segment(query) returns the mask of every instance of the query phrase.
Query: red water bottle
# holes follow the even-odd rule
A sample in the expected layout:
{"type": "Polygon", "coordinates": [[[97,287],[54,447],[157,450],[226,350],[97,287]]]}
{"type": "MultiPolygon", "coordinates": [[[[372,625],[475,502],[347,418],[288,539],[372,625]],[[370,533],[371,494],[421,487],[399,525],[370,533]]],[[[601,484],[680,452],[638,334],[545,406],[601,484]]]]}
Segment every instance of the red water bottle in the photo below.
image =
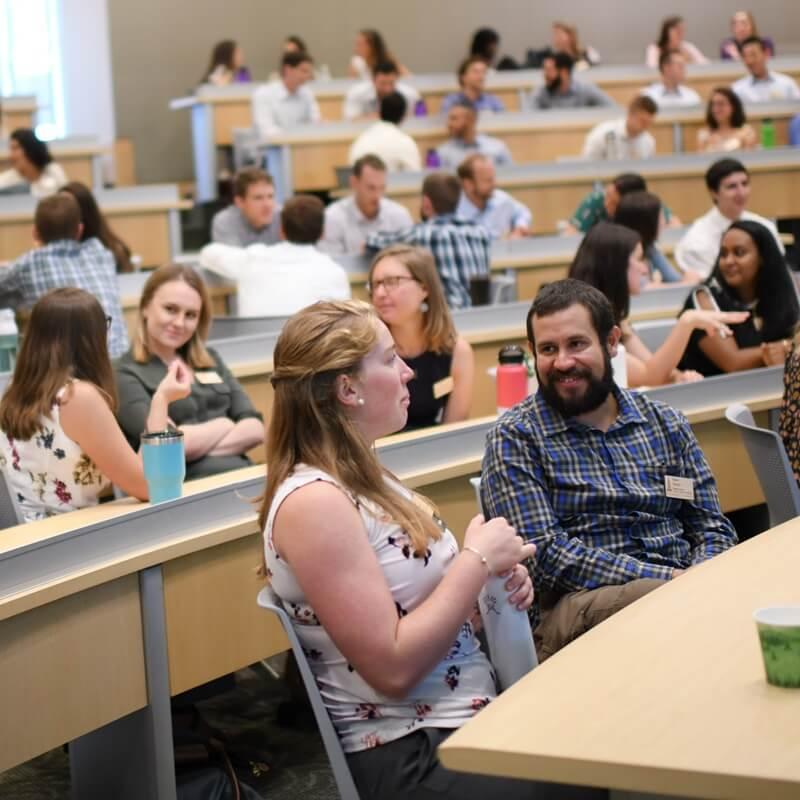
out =
{"type": "Polygon", "coordinates": [[[524,362],[524,351],[517,345],[507,345],[499,350],[499,364],[496,371],[496,396],[497,412],[499,415],[528,397],[528,372],[524,362]]]}

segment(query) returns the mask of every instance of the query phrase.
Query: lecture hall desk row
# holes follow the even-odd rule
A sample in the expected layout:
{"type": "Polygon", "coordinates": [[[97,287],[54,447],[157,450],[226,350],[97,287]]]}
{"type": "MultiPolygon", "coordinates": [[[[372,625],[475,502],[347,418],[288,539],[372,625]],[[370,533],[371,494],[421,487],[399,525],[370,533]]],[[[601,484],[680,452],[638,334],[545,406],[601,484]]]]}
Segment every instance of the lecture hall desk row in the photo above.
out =
{"type": "MultiPolygon", "coordinates": [[[[171,105],[174,109],[199,107],[199,114],[208,118],[212,140],[215,145],[229,145],[233,143],[232,130],[251,126],[251,96],[259,83],[224,87],[202,86],[193,96],[174,100],[171,105]]],[[[602,66],[575,73],[577,79],[595,83],[620,105],[625,105],[644,88],[659,80],[658,71],[639,64],[602,66]]],[[[494,72],[487,78],[487,90],[497,95],[503,102],[507,111],[520,111],[520,95],[543,84],[541,69],[494,72]]],[[[696,90],[705,100],[717,85],[728,85],[744,75],[745,71],[741,64],[728,61],[718,61],[704,66],[688,65],[686,84],[696,90]]],[[[444,96],[458,90],[455,73],[418,74],[402,79],[417,89],[425,100],[430,116],[439,113],[444,96]]],[[[348,79],[335,79],[325,82],[318,81],[310,84],[318,100],[323,121],[337,121],[341,119],[345,93],[359,81],[348,79]]],[[[778,57],[771,61],[771,68],[800,78],[800,57],[778,57]]]]}
{"type": "MultiPolygon", "coordinates": [[[[96,191],[95,196],[100,207],[116,233],[130,246],[133,252],[141,257],[143,266],[154,267],[164,263],[182,251],[182,238],[179,214],[180,210],[191,208],[191,203],[180,199],[177,184],[154,184],[96,191]]],[[[0,261],[15,258],[32,248],[32,228],[37,199],[28,194],[0,197],[0,261]]]]}
{"type": "MultiPolygon", "coordinates": [[[[175,798],[168,698],[286,648],[286,640],[270,616],[256,608],[261,540],[250,499],[264,488],[261,466],[186,484],[183,499],[156,508],[129,499],[6,530],[0,540],[0,684],[6,688],[3,717],[0,721],[0,771],[70,741],[73,789],[80,798],[175,798]]],[[[490,417],[379,441],[378,452],[385,465],[410,485],[432,497],[458,536],[475,510],[474,494],[466,478],[478,472],[486,433],[493,423],[490,417]]],[[[735,430],[722,418],[725,405],[746,399],[764,425],[767,410],[779,405],[782,388],[780,367],[709,379],[704,387],[686,384],[652,392],[687,413],[721,483],[733,496],[753,494],[754,477],[735,430]]]]}

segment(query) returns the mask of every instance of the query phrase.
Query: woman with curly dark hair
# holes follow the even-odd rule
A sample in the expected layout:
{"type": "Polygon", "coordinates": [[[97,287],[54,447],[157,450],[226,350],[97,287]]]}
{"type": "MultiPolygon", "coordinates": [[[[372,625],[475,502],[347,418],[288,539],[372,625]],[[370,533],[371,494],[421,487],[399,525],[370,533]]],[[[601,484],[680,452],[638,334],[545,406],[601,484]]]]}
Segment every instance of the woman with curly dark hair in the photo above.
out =
{"type": "Polygon", "coordinates": [[[0,191],[18,187],[23,190],[27,186],[31,194],[37,197],[43,197],[54,193],[67,183],[67,177],[62,167],[54,162],[46,143],[40,140],[32,129],[19,128],[13,131],[9,138],[9,160],[12,168],[0,173],[0,191]]]}

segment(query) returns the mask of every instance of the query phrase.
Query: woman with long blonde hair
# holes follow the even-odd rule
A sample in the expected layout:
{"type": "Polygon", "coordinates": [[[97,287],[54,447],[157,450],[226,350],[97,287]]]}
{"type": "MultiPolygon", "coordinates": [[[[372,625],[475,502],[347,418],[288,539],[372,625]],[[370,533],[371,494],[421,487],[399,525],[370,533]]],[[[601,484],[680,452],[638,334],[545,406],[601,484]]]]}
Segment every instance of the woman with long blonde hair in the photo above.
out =
{"type": "Polygon", "coordinates": [[[477,596],[488,575],[510,573],[511,601],[523,610],[531,605],[533,590],[527,570],[518,563],[534,552],[503,519],[474,518],[465,532],[463,550],[426,500],[407,489],[382,467],[374,450],[374,441],[404,427],[409,399],[407,385],[412,373],[398,355],[390,332],[367,303],[352,301],[317,303],[297,313],[286,324],[274,349],[274,401],[267,446],[267,482],[260,518],[264,530],[266,571],[273,589],[291,615],[363,799],[388,797],[429,798],[437,785],[442,799],[547,797],[533,784],[448,773],[436,760],[436,746],[495,696],[491,666],[477,643],[470,620],[477,596]]]}
{"type": "Polygon", "coordinates": [[[398,353],[415,374],[408,385],[410,400],[406,430],[463,420],[468,417],[472,398],[474,378],[474,355],[468,342],[456,332],[433,257],[427,249],[397,243],[375,255],[369,271],[368,287],[372,303],[393,337],[398,353]]]}

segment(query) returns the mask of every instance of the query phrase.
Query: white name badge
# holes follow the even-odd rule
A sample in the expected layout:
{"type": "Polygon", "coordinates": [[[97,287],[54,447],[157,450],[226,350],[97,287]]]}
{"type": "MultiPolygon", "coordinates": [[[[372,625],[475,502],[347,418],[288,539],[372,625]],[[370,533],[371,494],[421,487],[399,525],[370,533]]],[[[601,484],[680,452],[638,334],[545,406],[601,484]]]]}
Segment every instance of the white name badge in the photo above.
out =
{"type": "Polygon", "coordinates": [[[195,378],[198,383],[206,385],[223,383],[222,379],[216,371],[210,370],[212,371],[195,372],[195,378]]]}
{"type": "Polygon", "coordinates": [[[451,375],[442,379],[433,384],[433,395],[436,400],[451,393],[454,388],[454,381],[451,375]]]}
{"type": "Polygon", "coordinates": [[[675,476],[665,475],[665,488],[666,496],[670,498],[690,501],[694,501],[694,487],[692,479],[675,476]]]}

